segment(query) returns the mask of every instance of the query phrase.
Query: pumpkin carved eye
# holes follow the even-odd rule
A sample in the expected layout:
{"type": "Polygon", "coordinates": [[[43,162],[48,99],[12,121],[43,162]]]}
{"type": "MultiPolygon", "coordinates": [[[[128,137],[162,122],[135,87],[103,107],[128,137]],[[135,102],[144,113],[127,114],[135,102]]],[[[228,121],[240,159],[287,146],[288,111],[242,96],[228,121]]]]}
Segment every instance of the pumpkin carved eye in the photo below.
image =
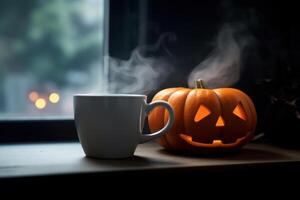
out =
{"type": "Polygon", "coordinates": [[[241,103],[239,103],[235,108],[233,111],[234,116],[235,115],[241,119],[245,121],[247,120],[247,117],[243,107],[241,103]]]}
{"type": "Polygon", "coordinates": [[[195,123],[196,122],[199,122],[200,121],[206,117],[211,114],[211,112],[208,108],[203,105],[199,105],[201,106],[199,107],[197,112],[194,118],[195,123]]]}

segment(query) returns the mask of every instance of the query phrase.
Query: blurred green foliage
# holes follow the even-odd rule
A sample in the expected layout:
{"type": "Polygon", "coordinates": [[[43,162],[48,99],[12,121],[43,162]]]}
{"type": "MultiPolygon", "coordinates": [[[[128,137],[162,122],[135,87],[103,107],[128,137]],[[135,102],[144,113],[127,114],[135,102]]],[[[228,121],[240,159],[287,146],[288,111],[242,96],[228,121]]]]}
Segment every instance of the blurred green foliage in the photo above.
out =
{"type": "Polygon", "coordinates": [[[37,82],[53,82],[57,85],[63,86],[65,83],[65,75],[68,70],[85,70],[94,63],[101,61],[102,57],[102,38],[103,10],[96,7],[101,5],[102,0],[28,0],[24,1],[10,0],[0,0],[0,80],[7,74],[15,72],[26,73],[30,73],[37,78],[37,82]]]}

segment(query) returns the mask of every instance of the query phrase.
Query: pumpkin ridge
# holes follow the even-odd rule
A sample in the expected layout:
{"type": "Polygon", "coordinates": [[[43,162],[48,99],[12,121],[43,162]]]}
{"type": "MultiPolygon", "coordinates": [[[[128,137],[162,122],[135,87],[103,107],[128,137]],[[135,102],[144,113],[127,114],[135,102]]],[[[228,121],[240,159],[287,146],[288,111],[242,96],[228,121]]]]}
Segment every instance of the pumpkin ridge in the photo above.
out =
{"type": "MultiPolygon", "coordinates": [[[[187,99],[189,95],[194,89],[189,89],[189,91],[186,96],[184,102],[183,107],[183,111],[182,115],[183,113],[183,118],[182,119],[186,118],[185,117],[185,109],[187,101],[187,99]]],[[[186,133],[186,126],[184,122],[183,123],[182,122],[183,126],[184,133],[186,133]]],[[[191,148],[185,143],[183,145],[185,146],[183,148],[187,149],[191,148]]]]}
{"type": "MultiPolygon", "coordinates": [[[[194,89],[191,89],[186,96],[184,103],[184,109],[186,107],[187,99],[187,98],[189,95],[193,90],[194,89]]],[[[186,131],[186,126],[184,122],[183,123],[183,129],[185,133],[186,131]]],[[[186,118],[185,117],[185,110],[183,113],[183,118],[182,119],[186,118]]]]}
{"type": "MultiPolygon", "coordinates": [[[[148,116],[148,121],[150,132],[152,132],[152,133],[159,130],[165,126],[163,119],[162,118],[162,122],[159,125],[155,122],[156,118],[152,118],[156,115],[151,112],[157,112],[155,108],[153,111],[152,110],[148,116]]],[[[152,97],[152,102],[158,100],[167,100],[164,98],[169,98],[169,97],[173,92],[178,90],[180,88],[168,88],[161,91],[154,95],[153,99],[152,97]]],[[[166,148],[171,148],[169,144],[166,141],[164,135],[161,138],[157,139],[157,141],[160,145],[165,147],[166,148]]],[[[161,113],[162,117],[163,118],[165,114],[165,110],[163,108],[161,113]]]]}
{"type": "MultiPolygon", "coordinates": [[[[249,108],[251,115],[251,116],[255,116],[255,119],[250,118],[251,122],[251,127],[254,127],[253,131],[254,130],[255,130],[257,118],[257,114],[255,108],[251,99],[248,95],[241,91],[237,91],[241,93],[246,97],[247,101],[248,102],[246,106],[249,108]]],[[[245,106],[244,104],[243,106],[245,106]]]]}
{"type": "MultiPolygon", "coordinates": [[[[159,98],[155,100],[163,100],[168,102],[171,96],[176,92],[184,88],[180,87],[177,87],[179,88],[169,88],[174,90],[170,92],[171,93],[165,96],[168,96],[167,99],[159,98]]],[[[167,133],[163,135],[159,140],[161,140],[162,143],[163,141],[166,145],[167,146],[170,148],[172,148],[172,146],[168,140],[166,136],[166,134],[169,134],[167,133]]],[[[165,109],[163,115],[164,116],[165,116],[167,111],[165,109]]],[[[163,123],[163,127],[164,126],[167,124],[163,123]]]]}
{"type": "Polygon", "coordinates": [[[255,119],[252,119],[251,117],[251,126],[254,126],[254,131],[256,126],[257,120],[257,114],[255,108],[251,99],[248,95],[241,91],[238,91],[244,94],[248,102],[247,107],[249,108],[251,115],[251,116],[255,116],[255,119]]]}
{"type": "MultiPolygon", "coordinates": [[[[223,106],[221,102],[221,100],[217,92],[213,89],[212,90],[213,92],[216,96],[221,109],[220,108],[220,112],[219,116],[223,116],[223,106]]],[[[220,138],[222,138],[223,134],[223,132],[221,128],[219,131],[220,136],[219,134],[220,138]]],[[[226,124],[226,120],[224,123],[226,124]]],[[[223,118],[224,120],[224,117],[223,118]]]]}
{"type": "MultiPolygon", "coordinates": [[[[165,134],[160,138],[164,140],[164,141],[167,145],[168,146],[172,148],[172,146],[168,140],[166,134],[169,134],[167,133],[165,134]]],[[[168,99],[164,100],[168,102],[170,98],[173,94],[181,89],[183,89],[179,87],[179,88],[171,92],[171,94],[166,98],[168,99]]],[[[164,113],[164,117],[167,111],[165,109],[164,113]]]]}
{"type": "MultiPolygon", "coordinates": [[[[222,89],[228,89],[226,88],[218,88],[215,90],[214,88],[213,91],[217,96],[217,98],[219,102],[221,109],[220,113],[221,112],[220,116],[224,115],[223,114],[223,110],[224,108],[220,98],[219,95],[218,91],[222,91],[222,89]]],[[[220,130],[220,137],[223,138],[224,136],[224,132],[221,128],[220,130]]],[[[232,89],[231,87],[230,89],[232,89]]],[[[226,122],[225,123],[226,125],[226,122]]]]}
{"type": "MultiPolygon", "coordinates": [[[[170,135],[173,134],[170,130],[170,133],[165,134],[164,137],[168,143],[173,149],[174,146],[174,142],[170,142],[170,140],[175,141],[177,142],[175,143],[179,143],[184,144],[182,140],[174,139],[174,136],[170,135]]],[[[176,94],[176,92],[183,91],[188,91],[184,99],[182,100],[184,100],[184,104],[182,105],[183,107],[183,114],[184,112],[184,108],[188,94],[190,93],[191,89],[185,88],[178,88],[180,89],[175,91],[169,96],[168,101],[169,103],[169,100],[172,96],[176,94]]],[[[173,107],[174,111],[175,112],[177,112],[176,111],[173,107]]],[[[176,118],[176,114],[175,113],[175,118],[176,118]]],[[[183,127],[184,129],[184,124],[183,127]]]]}

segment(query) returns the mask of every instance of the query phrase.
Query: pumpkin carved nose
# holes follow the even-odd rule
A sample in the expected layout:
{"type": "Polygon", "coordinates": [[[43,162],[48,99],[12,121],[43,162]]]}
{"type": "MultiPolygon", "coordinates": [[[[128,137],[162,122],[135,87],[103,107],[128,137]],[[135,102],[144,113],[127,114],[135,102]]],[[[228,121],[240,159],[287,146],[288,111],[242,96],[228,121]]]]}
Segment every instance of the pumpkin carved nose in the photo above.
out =
{"type": "Polygon", "coordinates": [[[223,119],[220,115],[217,121],[215,126],[217,127],[221,127],[225,126],[225,124],[223,119]]]}

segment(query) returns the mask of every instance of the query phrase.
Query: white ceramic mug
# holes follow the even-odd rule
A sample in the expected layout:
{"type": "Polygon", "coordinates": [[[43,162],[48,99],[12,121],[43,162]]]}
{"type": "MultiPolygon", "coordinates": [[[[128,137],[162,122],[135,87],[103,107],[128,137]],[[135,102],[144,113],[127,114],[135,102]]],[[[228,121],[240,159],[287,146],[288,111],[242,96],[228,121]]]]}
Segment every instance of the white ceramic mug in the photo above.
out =
{"type": "Polygon", "coordinates": [[[174,115],[172,107],[166,101],[157,101],[147,104],[147,97],[144,95],[116,94],[112,95],[90,95],[74,95],[74,115],[76,127],[79,139],[86,156],[98,158],[125,158],[133,155],[138,144],[160,137],[170,129],[174,121],[174,115]],[[162,106],[166,108],[169,113],[169,119],[165,127],[157,132],[150,134],[142,134],[145,118],[148,113],[157,106],[162,106]]]}

